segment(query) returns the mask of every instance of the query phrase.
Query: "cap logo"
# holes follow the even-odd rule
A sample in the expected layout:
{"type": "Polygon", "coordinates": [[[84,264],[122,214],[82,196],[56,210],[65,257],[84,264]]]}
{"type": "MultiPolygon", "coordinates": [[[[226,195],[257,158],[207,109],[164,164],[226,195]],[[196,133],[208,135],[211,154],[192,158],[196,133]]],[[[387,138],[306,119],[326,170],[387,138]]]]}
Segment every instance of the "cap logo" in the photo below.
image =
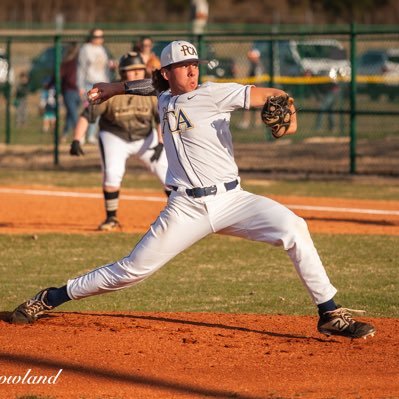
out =
{"type": "Polygon", "coordinates": [[[188,55],[195,56],[193,55],[197,55],[197,51],[196,51],[195,47],[186,45],[187,44],[182,44],[184,45],[181,45],[180,51],[182,51],[185,57],[188,55]]]}
{"type": "Polygon", "coordinates": [[[173,41],[166,46],[162,51],[161,56],[161,67],[165,67],[174,64],[184,62],[190,60],[201,62],[205,62],[205,60],[198,60],[198,53],[196,47],[192,44],[188,42],[184,41],[173,41]]]}

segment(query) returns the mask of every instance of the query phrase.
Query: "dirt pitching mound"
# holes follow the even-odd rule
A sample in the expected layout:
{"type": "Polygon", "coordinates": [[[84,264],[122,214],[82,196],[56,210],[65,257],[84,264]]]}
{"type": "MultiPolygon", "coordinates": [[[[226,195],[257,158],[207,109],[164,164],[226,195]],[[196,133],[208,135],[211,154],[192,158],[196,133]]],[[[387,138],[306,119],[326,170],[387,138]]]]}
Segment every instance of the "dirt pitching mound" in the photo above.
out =
{"type": "MultiPolygon", "coordinates": [[[[372,319],[377,329],[376,337],[365,340],[350,340],[343,338],[326,338],[316,331],[317,317],[182,313],[52,313],[31,326],[17,326],[6,323],[8,314],[4,312],[0,318],[0,398],[19,398],[25,395],[37,395],[41,398],[128,398],[220,398],[261,399],[272,398],[341,399],[399,398],[399,319],[372,319]],[[6,384],[5,378],[23,379],[29,371],[28,377],[58,376],[55,384],[6,384]]],[[[65,195],[59,188],[43,187],[17,187],[2,188],[0,199],[0,233],[76,232],[98,234],[95,229],[104,216],[102,195],[98,190],[71,190],[65,195]]],[[[306,219],[312,232],[399,235],[399,201],[357,201],[323,198],[277,197],[278,200],[306,219]]],[[[125,232],[144,232],[167,202],[161,193],[124,190],[120,205],[120,217],[125,232]]]]}
{"type": "Polygon", "coordinates": [[[315,327],[318,318],[274,315],[181,313],[51,313],[33,325],[23,326],[10,325],[6,321],[7,313],[2,314],[0,324],[1,334],[0,367],[2,376],[25,376],[30,369],[30,376],[58,376],[55,384],[0,384],[0,398],[13,398],[28,394],[60,398],[235,398],[244,399],[287,398],[399,398],[398,372],[399,368],[399,342],[398,335],[399,321],[391,319],[371,319],[377,329],[376,336],[368,339],[352,340],[340,337],[329,338],[319,334],[315,327]]]}

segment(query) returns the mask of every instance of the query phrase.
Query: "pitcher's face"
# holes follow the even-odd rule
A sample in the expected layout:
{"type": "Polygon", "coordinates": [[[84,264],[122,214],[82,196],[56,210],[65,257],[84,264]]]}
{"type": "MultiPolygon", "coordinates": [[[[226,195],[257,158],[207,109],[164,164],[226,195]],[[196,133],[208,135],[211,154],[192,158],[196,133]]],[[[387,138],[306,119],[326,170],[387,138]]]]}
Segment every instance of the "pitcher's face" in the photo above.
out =
{"type": "Polygon", "coordinates": [[[177,95],[187,93],[192,91],[196,89],[198,85],[199,74],[198,61],[187,61],[185,62],[177,63],[170,66],[162,69],[162,76],[167,80],[168,80],[172,95],[177,95]]]}

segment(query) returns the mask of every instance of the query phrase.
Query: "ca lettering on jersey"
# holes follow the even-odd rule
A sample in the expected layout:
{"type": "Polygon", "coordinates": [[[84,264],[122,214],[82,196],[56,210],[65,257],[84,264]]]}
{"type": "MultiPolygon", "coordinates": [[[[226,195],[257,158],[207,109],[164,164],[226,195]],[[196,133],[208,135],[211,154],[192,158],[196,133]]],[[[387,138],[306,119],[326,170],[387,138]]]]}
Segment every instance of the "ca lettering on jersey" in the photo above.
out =
{"type": "Polygon", "coordinates": [[[175,109],[177,110],[166,111],[165,109],[164,115],[164,119],[168,125],[169,129],[171,133],[182,133],[189,129],[193,128],[193,125],[185,113],[182,109],[175,109]]]}

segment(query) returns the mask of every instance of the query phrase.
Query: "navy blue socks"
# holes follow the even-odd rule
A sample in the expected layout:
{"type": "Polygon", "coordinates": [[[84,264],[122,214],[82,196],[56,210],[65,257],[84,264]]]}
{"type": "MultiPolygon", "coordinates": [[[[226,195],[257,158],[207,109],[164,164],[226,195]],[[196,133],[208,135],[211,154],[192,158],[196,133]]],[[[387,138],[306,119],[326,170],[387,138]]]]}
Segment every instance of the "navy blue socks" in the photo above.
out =
{"type": "Polygon", "coordinates": [[[322,316],[325,312],[330,311],[337,309],[337,305],[335,303],[333,299],[318,305],[318,311],[320,316],[322,316]]]}
{"type": "Polygon", "coordinates": [[[47,294],[46,301],[49,306],[56,307],[66,302],[71,300],[67,293],[66,285],[64,285],[63,287],[50,289],[47,294]]]}

